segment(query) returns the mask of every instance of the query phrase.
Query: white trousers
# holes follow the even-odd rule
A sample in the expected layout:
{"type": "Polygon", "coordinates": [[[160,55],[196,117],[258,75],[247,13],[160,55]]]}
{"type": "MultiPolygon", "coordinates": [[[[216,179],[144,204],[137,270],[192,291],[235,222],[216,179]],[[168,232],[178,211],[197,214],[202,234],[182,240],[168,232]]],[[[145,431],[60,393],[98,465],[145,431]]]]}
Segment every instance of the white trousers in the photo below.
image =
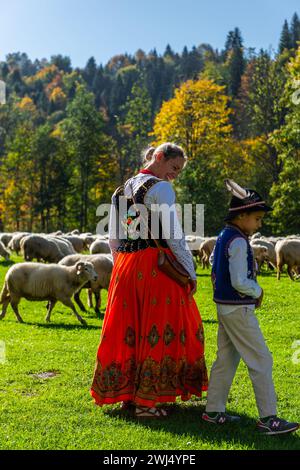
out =
{"type": "Polygon", "coordinates": [[[217,358],[212,367],[210,376],[206,412],[225,412],[225,408],[230,388],[241,357],[247,366],[255,394],[258,411],[261,418],[272,415],[276,415],[276,396],[272,376],[272,369],[273,361],[272,356],[266,344],[253,309],[247,306],[241,306],[228,313],[222,313],[222,306],[217,304],[219,326],[218,333],[218,345],[217,358]]]}

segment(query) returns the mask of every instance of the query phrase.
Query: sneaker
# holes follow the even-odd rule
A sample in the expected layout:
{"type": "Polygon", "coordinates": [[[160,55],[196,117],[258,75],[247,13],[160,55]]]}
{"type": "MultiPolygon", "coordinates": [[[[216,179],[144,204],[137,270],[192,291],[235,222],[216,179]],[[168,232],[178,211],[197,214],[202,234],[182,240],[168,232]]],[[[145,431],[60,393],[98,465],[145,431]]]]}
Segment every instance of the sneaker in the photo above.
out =
{"type": "Polygon", "coordinates": [[[223,412],[219,412],[213,417],[209,416],[209,414],[205,413],[202,414],[202,419],[205,421],[210,422],[216,424],[223,424],[239,422],[241,418],[238,416],[232,416],[228,414],[223,412]]]}
{"type": "Polygon", "coordinates": [[[271,416],[268,421],[264,422],[263,423],[260,419],[257,423],[257,427],[260,432],[264,434],[269,435],[283,434],[292,432],[296,431],[299,427],[299,423],[291,422],[281,419],[276,416],[271,416]]]}

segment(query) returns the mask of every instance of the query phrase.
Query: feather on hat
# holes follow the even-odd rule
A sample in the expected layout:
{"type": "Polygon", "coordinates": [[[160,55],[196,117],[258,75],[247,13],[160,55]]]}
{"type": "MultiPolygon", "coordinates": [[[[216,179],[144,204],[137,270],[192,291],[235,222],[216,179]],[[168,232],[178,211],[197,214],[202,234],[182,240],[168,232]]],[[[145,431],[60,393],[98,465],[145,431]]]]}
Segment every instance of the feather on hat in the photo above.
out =
{"type": "Polygon", "coordinates": [[[266,204],[262,197],[254,190],[248,188],[244,188],[231,179],[225,179],[225,184],[228,191],[232,193],[232,198],[230,203],[229,212],[224,220],[226,221],[230,220],[242,212],[265,211],[265,212],[272,211],[272,208],[266,205],[266,204]]]}
{"type": "Polygon", "coordinates": [[[240,199],[244,199],[248,197],[249,197],[250,193],[249,191],[243,188],[233,181],[234,180],[229,179],[225,179],[225,183],[228,190],[229,191],[236,197],[240,199]]]}

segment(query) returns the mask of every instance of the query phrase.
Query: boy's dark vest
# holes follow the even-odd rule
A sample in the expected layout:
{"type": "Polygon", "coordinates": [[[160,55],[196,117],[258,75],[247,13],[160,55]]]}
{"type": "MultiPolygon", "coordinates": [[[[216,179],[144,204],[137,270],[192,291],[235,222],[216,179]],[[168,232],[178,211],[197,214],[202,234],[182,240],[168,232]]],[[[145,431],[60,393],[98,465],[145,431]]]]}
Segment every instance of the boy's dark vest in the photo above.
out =
{"type": "MultiPolygon", "coordinates": [[[[123,226],[123,232],[126,238],[120,240],[120,245],[117,249],[117,252],[133,252],[151,247],[156,247],[156,245],[150,234],[151,228],[151,222],[150,211],[148,211],[148,237],[144,238],[130,239],[130,233],[129,235],[130,225],[139,216],[139,212],[135,213],[134,204],[144,204],[144,198],[148,190],[159,181],[153,178],[150,178],[140,186],[134,196],[135,201],[131,198],[126,198],[127,210],[125,216],[121,222],[123,226]]],[[[119,198],[124,196],[124,185],[118,187],[113,196],[113,202],[116,207],[118,220],[119,218],[119,198]]],[[[159,238],[157,239],[162,247],[168,248],[166,240],[162,237],[162,227],[159,219],[159,238]]],[[[119,230],[119,219],[117,222],[117,230],[119,230]]],[[[136,229],[139,229],[139,225],[137,225],[136,229]]]]}
{"type": "Polygon", "coordinates": [[[229,225],[222,230],[217,239],[215,249],[211,276],[214,290],[213,300],[217,303],[224,304],[235,304],[239,305],[250,304],[255,304],[255,299],[254,298],[241,293],[234,289],[231,283],[229,268],[229,260],[228,249],[230,244],[234,239],[242,237],[247,243],[247,256],[248,270],[247,277],[254,280],[255,278],[254,261],[253,252],[247,236],[236,227],[229,225]]]}

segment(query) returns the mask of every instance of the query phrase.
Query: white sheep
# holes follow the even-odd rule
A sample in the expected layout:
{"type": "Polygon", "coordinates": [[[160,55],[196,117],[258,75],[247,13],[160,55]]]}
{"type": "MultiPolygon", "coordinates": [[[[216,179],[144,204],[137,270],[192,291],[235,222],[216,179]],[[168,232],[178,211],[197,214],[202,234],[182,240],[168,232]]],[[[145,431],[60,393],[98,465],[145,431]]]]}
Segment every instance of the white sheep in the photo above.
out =
{"type": "Polygon", "coordinates": [[[260,272],[261,267],[264,262],[264,261],[268,260],[268,247],[258,244],[253,244],[253,246],[251,241],[251,246],[253,251],[254,259],[255,259],[257,263],[257,269],[259,274],[260,272]]]}
{"type": "Polygon", "coordinates": [[[90,249],[90,254],[110,254],[111,252],[110,247],[108,241],[107,241],[103,239],[96,239],[90,246],[89,251],[90,249]]]}
{"type": "Polygon", "coordinates": [[[0,320],[4,318],[6,313],[7,308],[10,303],[19,322],[23,322],[18,310],[18,305],[22,297],[34,301],[49,300],[46,321],[50,323],[50,318],[51,312],[57,301],[61,302],[65,305],[71,308],[75,315],[82,325],[87,324],[77,312],[71,298],[87,281],[96,281],[97,275],[92,264],[87,262],[79,262],[70,267],[53,264],[46,265],[42,263],[34,263],[26,262],[14,265],[7,271],[4,284],[0,296],[0,304],[3,304],[0,320]]]}
{"type": "Polygon", "coordinates": [[[13,233],[9,233],[3,232],[5,233],[0,233],[0,240],[7,248],[8,244],[12,238],[13,237],[13,233]]]}
{"type": "MultiPolygon", "coordinates": [[[[268,251],[267,257],[267,261],[275,270],[276,268],[276,256],[274,244],[272,242],[265,238],[259,239],[257,238],[250,241],[250,244],[252,247],[257,246],[261,246],[266,247],[268,251]]],[[[261,264],[265,261],[261,259],[262,263],[261,264]]]]}
{"type": "Polygon", "coordinates": [[[82,255],[78,254],[76,255],[69,255],[62,259],[59,263],[61,265],[70,266],[74,265],[79,261],[85,262],[89,262],[93,265],[98,277],[96,281],[90,281],[85,285],[78,291],[74,294],[74,299],[82,311],[86,311],[86,310],[80,299],[80,293],[83,288],[88,288],[88,306],[93,308],[92,299],[93,292],[95,296],[95,311],[98,315],[100,313],[101,301],[101,289],[108,289],[110,281],[113,265],[112,256],[100,254],[96,255],[82,255]]]}
{"type": "Polygon", "coordinates": [[[56,263],[65,256],[60,249],[57,243],[55,243],[53,239],[48,239],[46,235],[32,234],[22,238],[20,243],[21,251],[25,261],[32,261],[35,257],[39,263],[40,259],[50,263],[56,263]]]}
{"type": "Polygon", "coordinates": [[[4,257],[5,260],[8,261],[10,257],[10,253],[9,252],[6,248],[3,242],[0,241],[0,256],[4,257]]]}
{"type": "Polygon", "coordinates": [[[192,253],[196,258],[199,256],[199,250],[201,245],[205,240],[205,238],[203,237],[191,235],[186,235],[185,238],[186,242],[192,253]]]}
{"type": "Polygon", "coordinates": [[[289,276],[291,280],[295,280],[296,276],[300,275],[300,240],[287,238],[278,242],[275,247],[276,254],[277,268],[277,279],[280,280],[280,274],[281,276],[283,266],[287,263],[287,271],[289,276]]]}
{"type": "Polygon", "coordinates": [[[68,240],[72,244],[75,251],[75,252],[80,253],[87,249],[87,247],[84,239],[79,236],[80,235],[76,235],[72,234],[74,235],[65,235],[62,237],[61,238],[68,240]]]}
{"type": "Polygon", "coordinates": [[[11,251],[15,251],[19,256],[20,248],[21,250],[20,243],[21,241],[25,236],[30,235],[29,232],[20,232],[16,233],[15,233],[12,238],[9,242],[7,246],[11,251]]]}
{"type": "Polygon", "coordinates": [[[56,245],[58,245],[59,248],[63,255],[66,256],[72,254],[76,254],[76,252],[71,242],[68,240],[59,236],[54,236],[56,237],[50,236],[48,234],[47,239],[53,240],[56,245]]]}

